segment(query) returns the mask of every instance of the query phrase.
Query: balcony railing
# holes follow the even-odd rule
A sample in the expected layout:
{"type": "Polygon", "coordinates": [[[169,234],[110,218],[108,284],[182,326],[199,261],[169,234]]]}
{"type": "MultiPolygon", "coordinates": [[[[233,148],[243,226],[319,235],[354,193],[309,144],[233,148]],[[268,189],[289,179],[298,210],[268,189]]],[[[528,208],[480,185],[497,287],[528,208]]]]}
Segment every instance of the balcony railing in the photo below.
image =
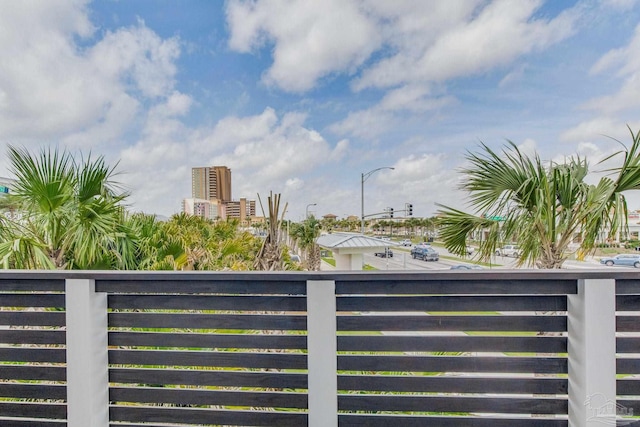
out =
{"type": "Polygon", "coordinates": [[[476,426],[507,427],[606,426],[640,421],[640,380],[640,275],[633,269],[597,271],[402,272],[240,273],[11,272],[0,273],[0,425],[4,427],[56,426],[105,427],[217,425],[270,426],[476,426]]]}

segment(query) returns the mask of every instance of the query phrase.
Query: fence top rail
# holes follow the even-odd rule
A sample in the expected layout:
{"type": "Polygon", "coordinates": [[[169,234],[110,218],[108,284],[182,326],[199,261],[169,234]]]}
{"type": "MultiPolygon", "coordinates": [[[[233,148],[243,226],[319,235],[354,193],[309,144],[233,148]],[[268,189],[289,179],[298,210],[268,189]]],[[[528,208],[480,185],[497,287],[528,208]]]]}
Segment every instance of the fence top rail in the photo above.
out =
{"type": "Polygon", "coordinates": [[[478,271],[433,270],[425,271],[408,271],[404,270],[386,271],[320,271],[316,272],[302,271],[273,272],[255,271],[238,272],[234,271],[123,271],[75,270],[0,270],[0,280],[33,279],[91,279],[107,281],[138,280],[171,281],[178,280],[201,281],[294,281],[321,280],[348,281],[387,281],[391,279],[398,281],[406,280],[413,281],[417,280],[424,281],[439,280],[458,281],[480,281],[511,280],[515,278],[519,280],[553,280],[610,279],[638,280],[639,276],[635,268],[628,271],[604,269],[576,270],[493,269],[478,271]]]}

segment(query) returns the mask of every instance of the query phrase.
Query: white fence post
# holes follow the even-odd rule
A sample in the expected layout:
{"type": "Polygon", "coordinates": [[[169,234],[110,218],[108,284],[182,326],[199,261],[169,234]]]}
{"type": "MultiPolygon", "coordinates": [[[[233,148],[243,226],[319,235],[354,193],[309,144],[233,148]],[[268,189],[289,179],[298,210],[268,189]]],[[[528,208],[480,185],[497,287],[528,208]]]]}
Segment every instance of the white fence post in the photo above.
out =
{"type": "Polygon", "coordinates": [[[106,293],[95,293],[95,280],[83,279],[66,279],[66,351],[67,373],[67,427],[109,427],[108,339],[107,298],[106,293]]]}
{"type": "Polygon", "coordinates": [[[337,414],[337,331],[335,281],[307,281],[308,378],[308,392],[309,408],[308,423],[309,427],[337,427],[338,423],[337,414]]]}
{"type": "Polygon", "coordinates": [[[579,279],[578,284],[578,294],[568,296],[568,361],[569,427],[601,427],[605,425],[616,426],[616,382],[615,301],[615,279],[579,279]]]}

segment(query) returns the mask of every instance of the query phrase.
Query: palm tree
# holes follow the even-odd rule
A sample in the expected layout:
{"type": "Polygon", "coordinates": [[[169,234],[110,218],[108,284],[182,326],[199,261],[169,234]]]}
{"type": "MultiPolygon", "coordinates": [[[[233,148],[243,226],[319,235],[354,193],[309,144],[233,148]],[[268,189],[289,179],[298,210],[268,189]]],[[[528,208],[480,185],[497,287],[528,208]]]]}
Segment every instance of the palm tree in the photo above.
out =
{"type": "Polygon", "coordinates": [[[320,234],[321,228],[321,222],[312,215],[300,223],[293,224],[293,226],[290,230],[290,235],[295,238],[297,244],[304,252],[305,256],[304,256],[308,269],[312,271],[316,271],[320,269],[321,260],[320,251],[320,247],[316,244],[316,240],[320,234]]]}
{"type": "Polygon", "coordinates": [[[235,220],[214,222],[197,216],[180,213],[173,216],[158,229],[154,231],[149,244],[145,245],[148,250],[146,268],[154,270],[250,270],[261,242],[249,233],[239,230],[239,222],[235,220]]]}
{"type": "Polygon", "coordinates": [[[269,215],[266,217],[259,194],[258,199],[262,208],[263,216],[268,218],[268,223],[267,234],[257,254],[254,264],[254,269],[262,271],[273,271],[282,270],[284,266],[283,258],[283,250],[285,250],[280,234],[284,220],[284,216],[287,210],[287,206],[286,202],[281,216],[280,213],[280,194],[274,194],[271,192],[267,199],[268,209],[269,215]]]}
{"type": "Polygon", "coordinates": [[[471,165],[461,172],[466,176],[461,188],[470,194],[470,205],[479,214],[472,214],[441,205],[439,224],[441,237],[449,251],[464,255],[467,237],[479,231],[483,236],[478,253],[482,259],[488,260],[501,242],[516,242],[521,248],[518,261],[519,265],[527,264],[545,268],[561,268],[569,253],[569,246],[576,238],[580,239],[580,251],[584,253],[593,252],[598,238],[603,232],[610,237],[626,229],[627,205],[623,192],[640,188],[640,134],[630,130],[633,141],[629,149],[621,143],[623,149],[605,160],[620,156],[624,157],[621,166],[607,170],[608,174],[600,179],[596,186],[585,182],[588,172],[587,160],[578,156],[569,158],[563,163],[549,162],[545,165],[537,155],[532,158],[525,156],[510,140],[500,155],[483,144],[481,154],[468,153],[467,158],[471,165]]]}
{"type": "Polygon", "coordinates": [[[122,226],[124,221],[124,210],[122,203],[127,196],[113,180],[114,170],[105,164],[103,157],[92,159],[90,155],[78,162],[67,151],[43,150],[34,158],[27,150],[10,146],[8,150],[11,169],[17,179],[9,200],[19,213],[16,219],[4,218],[1,223],[0,256],[6,268],[42,268],[51,269],[125,267],[129,260],[117,251],[130,246],[126,241],[131,237],[122,226]]]}

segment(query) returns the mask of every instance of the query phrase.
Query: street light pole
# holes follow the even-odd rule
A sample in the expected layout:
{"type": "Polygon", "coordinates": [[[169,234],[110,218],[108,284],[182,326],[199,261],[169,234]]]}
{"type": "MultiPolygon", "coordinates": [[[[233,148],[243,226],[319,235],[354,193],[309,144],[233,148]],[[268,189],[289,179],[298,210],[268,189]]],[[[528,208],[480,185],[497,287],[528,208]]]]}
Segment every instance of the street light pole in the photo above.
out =
{"type": "Polygon", "coordinates": [[[364,234],[365,225],[364,204],[364,182],[374,173],[380,170],[387,169],[394,170],[394,167],[380,167],[365,173],[361,173],[361,234],[364,234]]]}
{"type": "Polygon", "coordinates": [[[311,203],[313,204],[308,204],[306,207],[305,214],[305,218],[306,220],[309,216],[308,212],[308,208],[311,206],[317,206],[317,203],[311,203]]]}

